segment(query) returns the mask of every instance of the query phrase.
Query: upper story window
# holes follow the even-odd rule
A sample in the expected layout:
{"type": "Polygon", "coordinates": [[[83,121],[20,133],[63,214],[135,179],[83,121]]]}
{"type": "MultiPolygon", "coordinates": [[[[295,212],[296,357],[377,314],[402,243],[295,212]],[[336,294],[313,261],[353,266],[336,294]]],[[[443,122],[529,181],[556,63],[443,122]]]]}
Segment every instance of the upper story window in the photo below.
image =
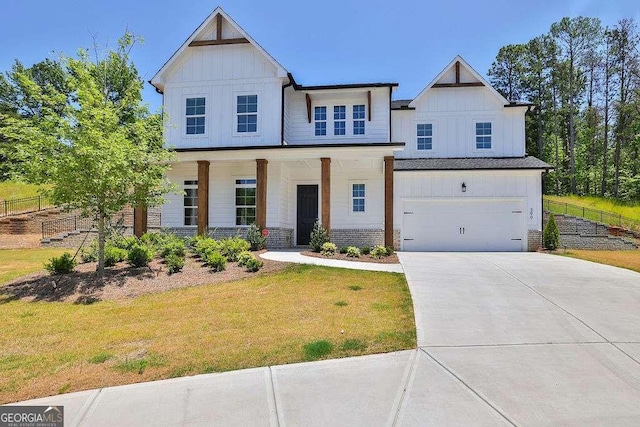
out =
{"type": "Polygon", "coordinates": [[[327,113],[327,106],[316,106],[314,110],[315,132],[315,136],[322,136],[326,135],[327,113]]]}
{"type": "Polygon", "coordinates": [[[365,105],[353,105],[353,135],[365,135],[365,105]]]}
{"type": "Polygon", "coordinates": [[[258,104],[258,99],[257,95],[239,95],[237,98],[237,133],[253,133],[257,132],[258,104]]]}
{"type": "Polygon", "coordinates": [[[184,197],[183,201],[184,205],[184,225],[186,226],[197,225],[197,209],[198,201],[197,192],[198,180],[185,180],[184,183],[184,197]]]}
{"type": "Polygon", "coordinates": [[[256,222],[256,179],[235,179],[235,192],[236,224],[238,226],[250,225],[256,222]]]}
{"type": "Polygon", "coordinates": [[[205,107],[206,101],[204,97],[199,97],[195,98],[186,98],[186,135],[197,135],[205,133],[205,107]]]}
{"type": "Polygon", "coordinates": [[[433,146],[432,136],[433,127],[432,129],[432,124],[417,124],[417,150],[432,150],[433,146]]]}
{"type": "Polygon", "coordinates": [[[353,183],[352,186],[352,212],[365,212],[365,184],[361,183],[353,183]]]}
{"type": "Polygon", "coordinates": [[[346,106],[334,106],[334,135],[346,135],[346,106]]]}
{"type": "Polygon", "coordinates": [[[492,149],[492,126],[491,122],[478,122],[474,125],[476,126],[476,149],[492,149]]]}

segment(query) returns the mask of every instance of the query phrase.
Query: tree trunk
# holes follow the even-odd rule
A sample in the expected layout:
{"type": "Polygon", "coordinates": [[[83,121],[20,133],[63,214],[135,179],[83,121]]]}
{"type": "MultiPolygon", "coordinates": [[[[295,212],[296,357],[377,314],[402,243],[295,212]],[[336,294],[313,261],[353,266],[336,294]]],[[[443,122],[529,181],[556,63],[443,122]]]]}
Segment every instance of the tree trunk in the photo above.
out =
{"type": "Polygon", "coordinates": [[[538,157],[542,159],[543,153],[543,136],[542,107],[542,76],[540,73],[538,76],[538,96],[537,119],[537,126],[538,132],[537,139],[538,153],[538,157]]]}
{"type": "Polygon", "coordinates": [[[610,68],[608,58],[605,67],[605,77],[604,100],[604,126],[603,145],[602,174],[601,197],[605,197],[607,188],[608,161],[609,129],[609,110],[610,72],[610,68]]]}
{"type": "Polygon", "coordinates": [[[105,237],[106,232],[105,227],[105,215],[101,212],[98,217],[98,260],[97,275],[99,280],[102,280],[104,273],[105,243],[105,237]]]}
{"type": "Polygon", "coordinates": [[[574,62],[573,53],[570,54],[569,73],[569,147],[570,173],[571,177],[570,182],[572,195],[577,193],[577,189],[575,173],[575,140],[574,117],[574,62]]]}

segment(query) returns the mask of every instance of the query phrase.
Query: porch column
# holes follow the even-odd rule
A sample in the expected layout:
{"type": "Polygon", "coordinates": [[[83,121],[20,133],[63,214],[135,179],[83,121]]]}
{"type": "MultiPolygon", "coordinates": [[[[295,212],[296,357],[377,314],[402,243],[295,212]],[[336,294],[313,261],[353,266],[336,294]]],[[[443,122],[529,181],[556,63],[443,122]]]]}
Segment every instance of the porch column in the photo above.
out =
{"type": "Polygon", "coordinates": [[[209,226],[208,222],[209,214],[209,171],[210,161],[197,161],[198,167],[197,208],[197,235],[207,235],[209,226]]]}
{"type": "Polygon", "coordinates": [[[136,237],[140,237],[147,232],[147,226],[148,220],[147,215],[147,211],[146,207],[139,206],[134,208],[134,213],[133,211],[134,219],[134,234],[136,237]]]}
{"type": "Polygon", "coordinates": [[[384,156],[384,170],[385,192],[384,210],[385,214],[385,246],[393,246],[393,228],[394,224],[393,217],[393,203],[394,195],[393,197],[394,185],[394,156],[384,156]]]}
{"type": "Polygon", "coordinates": [[[331,227],[330,214],[331,188],[331,180],[330,176],[331,168],[331,158],[323,158],[321,160],[321,198],[322,202],[321,211],[321,220],[323,228],[330,234],[331,227]]]}
{"type": "Polygon", "coordinates": [[[267,165],[268,161],[265,159],[256,159],[257,168],[256,173],[257,180],[256,189],[256,225],[261,229],[266,228],[267,224],[266,220],[267,206],[267,165]]]}

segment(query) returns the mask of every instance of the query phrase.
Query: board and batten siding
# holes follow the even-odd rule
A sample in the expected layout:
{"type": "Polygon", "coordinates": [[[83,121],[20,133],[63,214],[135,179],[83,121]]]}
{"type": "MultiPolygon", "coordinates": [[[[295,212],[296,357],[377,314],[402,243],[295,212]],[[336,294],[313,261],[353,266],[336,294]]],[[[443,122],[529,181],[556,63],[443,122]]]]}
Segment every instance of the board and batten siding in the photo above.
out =
{"type": "Polygon", "coordinates": [[[285,118],[285,133],[284,138],[286,142],[293,145],[302,144],[316,144],[342,142],[357,143],[389,142],[389,87],[352,90],[308,91],[311,98],[311,124],[308,120],[306,99],[304,91],[297,91],[287,88],[285,98],[287,102],[285,118]],[[327,106],[327,136],[315,136],[314,110],[315,106],[327,106]],[[346,106],[346,135],[334,135],[333,122],[333,106],[346,106]],[[365,105],[365,135],[353,135],[353,105],[365,105]],[[369,121],[367,103],[367,90],[371,90],[371,121],[369,121]]]}
{"type": "Polygon", "coordinates": [[[406,142],[404,150],[396,152],[396,158],[454,158],[477,157],[521,157],[525,155],[525,127],[523,107],[505,108],[502,102],[486,88],[480,87],[468,88],[433,88],[419,101],[415,110],[392,110],[392,140],[406,142]],[[492,148],[483,150],[476,149],[475,134],[475,122],[492,122],[492,148]],[[431,123],[433,127],[433,150],[417,150],[417,125],[421,123],[431,123]]]}
{"type": "Polygon", "coordinates": [[[402,219],[402,200],[431,200],[460,199],[510,199],[525,199],[525,216],[528,230],[541,230],[541,171],[491,171],[417,171],[395,172],[394,189],[394,228],[400,228],[402,219]],[[464,181],[466,188],[466,192],[461,192],[461,185],[464,181]]]}
{"type": "Polygon", "coordinates": [[[219,46],[205,46],[189,48],[188,52],[181,61],[172,66],[164,90],[164,104],[166,115],[165,136],[168,145],[181,148],[223,146],[279,145],[281,137],[281,119],[282,78],[277,77],[277,70],[262,54],[249,44],[235,44],[219,46]],[[258,132],[245,134],[236,132],[236,107],[237,95],[258,94],[258,132]],[[205,135],[186,135],[185,126],[185,103],[187,97],[206,97],[205,135]]]}

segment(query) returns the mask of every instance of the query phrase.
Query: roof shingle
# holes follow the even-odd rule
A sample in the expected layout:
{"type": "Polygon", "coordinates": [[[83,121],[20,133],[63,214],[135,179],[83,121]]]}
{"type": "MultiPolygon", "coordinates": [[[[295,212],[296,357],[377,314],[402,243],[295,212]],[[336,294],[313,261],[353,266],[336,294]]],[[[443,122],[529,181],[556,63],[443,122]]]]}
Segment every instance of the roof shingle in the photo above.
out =
{"type": "Polygon", "coordinates": [[[487,170],[532,169],[553,169],[553,167],[545,162],[532,156],[525,157],[505,158],[434,158],[412,159],[397,159],[394,163],[394,171],[400,171],[440,170],[487,170]]]}

